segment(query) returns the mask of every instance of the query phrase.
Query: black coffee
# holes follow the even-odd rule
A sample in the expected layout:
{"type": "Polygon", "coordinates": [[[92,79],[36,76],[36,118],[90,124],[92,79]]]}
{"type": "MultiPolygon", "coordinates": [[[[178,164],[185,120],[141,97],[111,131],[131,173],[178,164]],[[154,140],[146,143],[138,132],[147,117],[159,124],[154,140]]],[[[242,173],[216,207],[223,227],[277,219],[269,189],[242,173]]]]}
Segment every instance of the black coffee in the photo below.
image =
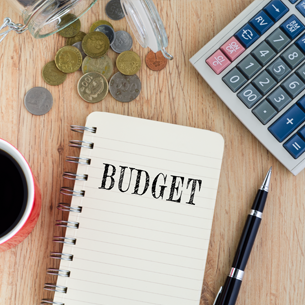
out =
{"type": "Polygon", "coordinates": [[[7,153],[0,149],[0,237],[2,237],[12,230],[17,224],[23,216],[26,206],[27,198],[28,194],[26,180],[24,174],[22,170],[16,161],[7,153]]]}

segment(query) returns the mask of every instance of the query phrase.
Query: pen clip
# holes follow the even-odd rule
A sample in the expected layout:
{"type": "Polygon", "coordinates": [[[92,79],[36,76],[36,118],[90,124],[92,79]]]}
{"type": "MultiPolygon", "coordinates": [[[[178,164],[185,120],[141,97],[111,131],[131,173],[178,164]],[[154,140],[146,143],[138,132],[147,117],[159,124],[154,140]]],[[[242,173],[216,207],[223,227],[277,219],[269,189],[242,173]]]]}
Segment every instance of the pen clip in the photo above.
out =
{"type": "Polygon", "coordinates": [[[215,305],[217,301],[217,300],[219,297],[222,291],[222,286],[221,286],[215,299],[213,305],[215,305]]]}

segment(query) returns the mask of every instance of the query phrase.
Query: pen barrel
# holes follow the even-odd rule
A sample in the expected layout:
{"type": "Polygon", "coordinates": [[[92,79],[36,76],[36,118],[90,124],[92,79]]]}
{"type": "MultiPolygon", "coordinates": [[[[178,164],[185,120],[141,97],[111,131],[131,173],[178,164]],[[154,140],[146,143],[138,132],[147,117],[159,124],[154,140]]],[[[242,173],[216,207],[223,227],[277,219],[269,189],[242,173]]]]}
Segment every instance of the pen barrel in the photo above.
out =
{"type": "Polygon", "coordinates": [[[245,270],[250,254],[258,232],[261,221],[261,218],[252,215],[248,215],[246,223],[243,230],[236,252],[233,262],[232,267],[243,271],[245,270]]]}
{"type": "Polygon", "coordinates": [[[228,276],[224,285],[221,293],[215,304],[216,305],[235,305],[242,282],[239,280],[228,276]]]}

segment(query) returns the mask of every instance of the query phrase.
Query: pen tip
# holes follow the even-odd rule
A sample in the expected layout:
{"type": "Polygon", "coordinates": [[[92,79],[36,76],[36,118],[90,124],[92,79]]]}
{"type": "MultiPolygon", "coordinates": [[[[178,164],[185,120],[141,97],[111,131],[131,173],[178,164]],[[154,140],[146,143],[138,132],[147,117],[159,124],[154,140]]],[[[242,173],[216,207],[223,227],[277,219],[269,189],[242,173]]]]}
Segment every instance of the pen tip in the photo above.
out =
{"type": "Polygon", "coordinates": [[[267,192],[269,191],[269,187],[271,179],[272,170],[272,166],[271,166],[266,176],[262,185],[260,189],[265,191],[267,192]]]}

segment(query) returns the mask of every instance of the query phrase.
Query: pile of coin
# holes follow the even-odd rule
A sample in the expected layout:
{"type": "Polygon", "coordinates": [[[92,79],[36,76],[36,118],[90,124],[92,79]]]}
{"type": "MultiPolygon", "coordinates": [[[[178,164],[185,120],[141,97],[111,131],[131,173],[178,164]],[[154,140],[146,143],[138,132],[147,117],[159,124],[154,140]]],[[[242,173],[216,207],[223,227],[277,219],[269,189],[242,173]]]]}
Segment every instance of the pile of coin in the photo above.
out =
{"type": "MultiPolygon", "coordinates": [[[[109,91],[116,100],[122,102],[130,102],[137,98],[141,91],[141,82],[136,73],[141,69],[141,57],[131,50],[133,43],[131,35],[125,31],[115,31],[113,25],[109,22],[105,20],[100,20],[92,24],[88,34],[81,31],[81,21],[72,14],[67,14],[61,20],[60,25],[71,24],[59,32],[60,35],[67,38],[66,45],[59,50],[55,56],[55,60],[50,62],[45,65],[42,71],[43,78],[49,85],[56,86],[62,84],[66,79],[68,74],[81,70],[84,74],[78,82],[77,89],[81,98],[90,103],[96,103],[102,101],[107,95],[109,91]],[[106,54],[110,48],[119,55],[116,60],[116,66],[119,72],[113,75],[114,69],[114,65],[110,57],[106,54]]],[[[162,69],[166,66],[167,61],[162,55],[151,52],[146,56],[146,64],[151,70],[158,71],[162,69]]],[[[125,17],[119,0],[111,0],[106,6],[106,15],[113,20],[119,20],[125,17]]]]}

